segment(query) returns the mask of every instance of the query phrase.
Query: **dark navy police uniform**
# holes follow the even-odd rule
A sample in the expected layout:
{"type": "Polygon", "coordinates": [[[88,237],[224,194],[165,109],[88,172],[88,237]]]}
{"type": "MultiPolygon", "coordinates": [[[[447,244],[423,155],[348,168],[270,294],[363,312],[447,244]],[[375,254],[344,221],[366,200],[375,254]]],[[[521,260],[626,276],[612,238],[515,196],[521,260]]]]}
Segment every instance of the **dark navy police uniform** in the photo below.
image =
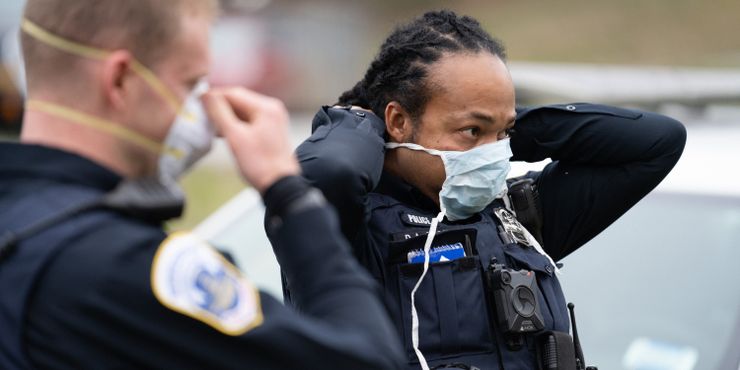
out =
{"type": "MultiPolygon", "coordinates": [[[[375,294],[375,285],[352,258],[349,246],[342,240],[337,219],[318,192],[299,177],[285,177],[272,186],[265,194],[269,231],[274,242],[274,250],[286,276],[293,282],[293,300],[304,308],[301,316],[266,294],[258,292],[242,274],[204,242],[192,234],[178,233],[168,237],[160,227],[163,220],[93,207],[22,238],[0,264],[0,369],[106,369],[192,369],[242,368],[253,369],[396,369],[403,355],[392,326],[375,294]]],[[[39,146],[3,142],[0,146],[0,234],[6,240],[35,223],[82,204],[90,204],[118,186],[122,179],[106,169],[74,154],[39,146]]]]}
{"type": "MultiPolygon", "coordinates": [[[[548,158],[553,160],[542,171],[529,173],[539,190],[543,248],[556,261],[570,254],[603,230],[659,184],[678,160],[685,144],[685,128],[676,121],[657,114],[592,104],[571,104],[519,109],[514,133],[511,140],[514,161],[536,162],[548,158]]],[[[409,263],[406,252],[422,248],[431,219],[440,211],[435,203],[408,184],[383,170],[385,124],[376,116],[368,112],[325,107],[313,118],[313,135],[296,150],[306,177],[321,190],[339,212],[342,230],[352,244],[356,258],[383,288],[382,294],[388,311],[404,344],[409,369],[420,368],[411,344],[411,292],[422,271],[422,263],[409,263]]],[[[505,206],[501,200],[496,200],[480,213],[466,220],[440,223],[435,241],[466,245],[465,257],[431,263],[429,271],[416,294],[416,307],[419,317],[420,349],[431,367],[459,363],[484,369],[536,369],[533,334],[526,335],[521,349],[507,346],[495,322],[492,297],[483,279],[492,259],[509,267],[534,271],[539,288],[536,296],[541,305],[545,330],[569,332],[569,318],[563,293],[549,261],[532,248],[504,241],[497,229],[501,222],[492,212],[505,206]]],[[[286,298],[293,299],[293,282],[288,275],[285,279],[286,298]]],[[[299,309],[305,309],[301,303],[293,301],[299,309]]]]}

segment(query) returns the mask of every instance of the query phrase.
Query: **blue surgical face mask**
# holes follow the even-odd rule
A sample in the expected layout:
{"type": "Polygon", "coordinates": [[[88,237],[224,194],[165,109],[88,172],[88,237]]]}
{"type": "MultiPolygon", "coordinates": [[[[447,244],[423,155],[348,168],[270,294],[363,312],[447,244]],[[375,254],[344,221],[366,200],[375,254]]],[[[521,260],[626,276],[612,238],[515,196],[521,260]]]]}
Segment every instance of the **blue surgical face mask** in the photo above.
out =
{"type": "Polygon", "coordinates": [[[386,148],[391,149],[402,147],[414,150],[423,151],[442,158],[444,165],[446,177],[439,195],[440,208],[447,218],[452,221],[466,219],[481,211],[495,199],[504,197],[507,193],[506,178],[510,170],[510,159],[512,155],[509,139],[504,139],[497,142],[481,145],[467,151],[442,151],[425,148],[417,144],[409,143],[386,143],[386,148]]]}

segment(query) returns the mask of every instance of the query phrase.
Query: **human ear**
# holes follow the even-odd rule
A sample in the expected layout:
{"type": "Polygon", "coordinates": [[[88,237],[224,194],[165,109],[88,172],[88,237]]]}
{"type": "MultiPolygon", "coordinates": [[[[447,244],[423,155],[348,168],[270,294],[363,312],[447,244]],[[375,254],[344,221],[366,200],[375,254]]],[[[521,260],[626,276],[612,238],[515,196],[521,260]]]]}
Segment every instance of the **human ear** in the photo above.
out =
{"type": "Polygon", "coordinates": [[[397,101],[392,101],[387,104],[385,111],[385,120],[387,133],[391,142],[397,142],[401,143],[409,141],[413,133],[413,123],[409,114],[397,101]]]}
{"type": "Polygon", "coordinates": [[[132,66],[134,62],[133,56],[127,50],[118,50],[109,54],[103,61],[103,66],[99,80],[103,96],[107,103],[117,109],[126,109],[127,94],[130,94],[130,83],[133,72],[132,66]]]}

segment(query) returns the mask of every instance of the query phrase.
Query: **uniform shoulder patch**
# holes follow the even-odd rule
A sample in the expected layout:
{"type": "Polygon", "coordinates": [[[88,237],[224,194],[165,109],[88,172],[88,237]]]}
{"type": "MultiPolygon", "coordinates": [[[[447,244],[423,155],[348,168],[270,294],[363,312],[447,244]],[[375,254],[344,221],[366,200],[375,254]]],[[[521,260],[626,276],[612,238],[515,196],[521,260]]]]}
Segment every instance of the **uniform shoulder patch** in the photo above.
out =
{"type": "Polygon", "coordinates": [[[243,334],[262,323],[263,319],[259,294],[251,282],[245,278],[240,271],[207,243],[190,233],[180,232],[171,235],[160,245],[153,259],[151,271],[151,284],[153,292],[158,301],[167,308],[205,323],[225,334],[235,336],[243,334]]]}

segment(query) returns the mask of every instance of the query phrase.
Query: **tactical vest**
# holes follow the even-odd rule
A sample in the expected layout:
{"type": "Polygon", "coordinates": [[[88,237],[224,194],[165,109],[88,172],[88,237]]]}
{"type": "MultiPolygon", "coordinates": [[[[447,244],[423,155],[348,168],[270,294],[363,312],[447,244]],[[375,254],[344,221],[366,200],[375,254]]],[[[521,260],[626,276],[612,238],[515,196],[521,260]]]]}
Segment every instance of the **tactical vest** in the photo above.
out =
{"type": "MultiPolygon", "coordinates": [[[[0,303],[0,369],[32,369],[25,349],[24,334],[29,302],[36,283],[63,246],[72,243],[77,238],[85,235],[114,216],[109,212],[87,212],[44,229],[33,235],[20,241],[9,255],[0,261],[0,291],[2,295],[0,303]]],[[[19,199],[7,196],[0,200],[0,235],[9,239],[13,233],[17,233],[40,221],[59,214],[65,210],[74,208],[81,204],[89,204],[103,195],[100,191],[92,188],[75,186],[55,186],[45,188],[37,193],[19,199]]]]}
{"type": "MultiPolygon", "coordinates": [[[[523,344],[519,350],[512,350],[505,342],[495,320],[493,297],[485,281],[485,272],[492,260],[512,268],[534,271],[539,288],[536,294],[541,307],[545,330],[569,332],[569,317],[564,297],[553,267],[547,259],[533,248],[514,243],[506,243],[497,231],[502,222],[494,215],[494,210],[505,206],[502,200],[496,200],[476,216],[461,222],[444,221],[439,224],[434,244],[442,243],[465,247],[465,257],[431,262],[428,271],[415,296],[419,322],[419,347],[431,367],[443,364],[460,363],[484,369],[536,369],[534,334],[522,335],[523,344]]],[[[387,195],[370,193],[367,206],[370,212],[366,240],[375,256],[357,256],[384,287],[385,303],[406,347],[410,369],[418,369],[419,365],[411,343],[411,307],[410,294],[422,272],[423,263],[409,263],[410,256],[407,252],[422,248],[431,219],[437,215],[407,206],[387,195]]]]}

